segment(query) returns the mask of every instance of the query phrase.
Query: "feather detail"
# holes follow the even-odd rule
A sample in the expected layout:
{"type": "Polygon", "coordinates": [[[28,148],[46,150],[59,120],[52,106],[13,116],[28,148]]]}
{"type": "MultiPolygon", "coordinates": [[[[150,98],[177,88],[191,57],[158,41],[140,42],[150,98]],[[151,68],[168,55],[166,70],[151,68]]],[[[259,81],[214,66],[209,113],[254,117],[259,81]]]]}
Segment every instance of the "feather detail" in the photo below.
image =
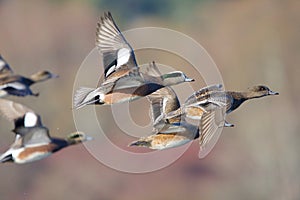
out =
{"type": "Polygon", "coordinates": [[[27,112],[34,112],[34,111],[21,104],[15,103],[15,102],[3,99],[0,99],[0,112],[7,120],[12,121],[13,121],[19,118],[24,116],[27,112]]]}
{"type": "Polygon", "coordinates": [[[86,105],[95,103],[95,102],[99,100],[97,99],[96,98],[98,94],[100,99],[101,99],[101,94],[97,93],[97,89],[85,87],[81,87],[77,90],[76,90],[73,101],[73,104],[74,108],[78,109],[86,105]]]}

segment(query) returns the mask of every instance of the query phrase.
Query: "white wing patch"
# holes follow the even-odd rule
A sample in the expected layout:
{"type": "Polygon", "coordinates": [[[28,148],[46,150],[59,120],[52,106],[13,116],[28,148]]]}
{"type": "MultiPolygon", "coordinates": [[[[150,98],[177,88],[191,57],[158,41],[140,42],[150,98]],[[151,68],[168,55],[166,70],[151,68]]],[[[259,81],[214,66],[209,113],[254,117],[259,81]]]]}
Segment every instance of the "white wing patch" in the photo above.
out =
{"type": "Polygon", "coordinates": [[[117,64],[116,68],[117,68],[125,64],[129,61],[130,55],[130,50],[126,48],[122,48],[118,51],[117,60],[117,64]]]}
{"type": "Polygon", "coordinates": [[[27,88],[22,84],[18,82],[11,82],[13,83],[8,83],[0,86],[0,89],[4,89],[8,87],[10,87],[14,88],[18,90],[22,90],[27,88]]]}
{"type": "Polygon", "coordinates": [[[105,75],[107,77],[112,73],[115,71],[116,67],[116,65],[112,66],[111,66],[105,75]]]}
{"type": "Polygon", "coordinates": [[[24,126],[27,127],[34,127],[37,123],[38,117],[36,116],[37,115],[31,112],[29,112],[25,114],[24,122],[24,126]]]}
{"type": "Polygon", "coordinates": [[[0,70],[1,70],[5,67],[6,63],[2,60],[0,58],[0,70]]]}
{"type": "Polygon", "coordinates": [[[163,100],[162,107],[162,114],[167,114],[166,111],[166,107],[168,102],[168,98],[165,97],[163,100]]]}

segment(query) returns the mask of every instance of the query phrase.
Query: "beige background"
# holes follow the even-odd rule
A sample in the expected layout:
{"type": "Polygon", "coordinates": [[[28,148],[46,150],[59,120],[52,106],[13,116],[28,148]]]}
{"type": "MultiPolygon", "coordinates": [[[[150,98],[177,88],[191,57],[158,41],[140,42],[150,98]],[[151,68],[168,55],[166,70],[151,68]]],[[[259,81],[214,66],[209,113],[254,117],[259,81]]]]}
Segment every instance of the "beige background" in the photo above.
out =
{"type": "MultiPolygon", "coordinates": [[[[4,164],[0,166],[0,199],[226,199],[300,199],[300,181],[299,173],[300,164],[299,149],[299,82],[299,54],[300,50],[299,33],[299,1],[262,1],[258,0],[248,1],[187,1],[184,5],[179,1],[163,1],[163,5],[154,1],[144,8],[132,0],[126,5],[113,1],[46,1],[48,0],[13,1],[0,1],[0,52],[17,73],[27,75],[44,68],[48,69],[60,75],[59,79],[35,85],[32,90],[41,92],[39,97],[15,98],[10,99],[26,104],[41,114],[44,124],[50,128],[52,136],[63,137],[75,130],[71,112],[73,85],[77,70],[85,57],[94,47],[96,22],[98,17],[109,9],[122,30],[146,26],[155,26],[173,29],[188,35],[204,46],[217,64],[222,75],[226,88],[240,91],[257,84],[265,84],[275,91],[281,92],[279,96],[265,98],[248,102],[228,117],[228,120],[237,126],[231,129],[225,129],[212,153],[202,161],[198,159],[198,145],[195,141],[189,150],[171,166],[157,172],[138,175],[122,173],[106,167],[93,158],[82,145],[68,148],[44,160],[24,165],[4,164]]],[[[1,131],[0,150],[5,151],[13,140],[12,125],[0,118],[1,131]]],[[[134,139],[122,134],[119,129],[108,126],[107,133],[118,144],[123,145],[134,139]]],[[[133,117],[139,124],[145,124],[149,118],[142,113],[134,112],[133,117]]],[[[178,67],[185,65],[175,59],[167,63],[178,67]]],[[[137,59],[143,61],[149,59],[145,53],[139,53],[137,59]]],[[[205,85],[200,80],[191,85],[196,89],[205,85]]],[[[169,56],[162,54],[161,63],[167,62],[169,56]]],[[[105,114],[110,109],[106,107],[98,109],[105,114]]],[[[142,101],[133,102],[135,107],[146,102],[142,101]]]]}

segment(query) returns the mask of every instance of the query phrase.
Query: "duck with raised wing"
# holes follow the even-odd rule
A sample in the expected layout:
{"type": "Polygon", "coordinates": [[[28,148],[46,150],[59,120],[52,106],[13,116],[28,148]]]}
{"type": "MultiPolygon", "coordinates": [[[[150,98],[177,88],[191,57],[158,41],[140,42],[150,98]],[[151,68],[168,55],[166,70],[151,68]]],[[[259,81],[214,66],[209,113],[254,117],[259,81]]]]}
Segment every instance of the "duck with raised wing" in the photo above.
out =
{"type": "MultiPolygon", "coordinates": [[[[176,110],[167,114],[164,118],[168,119],[181,116],[183,115],[190,118],[195,119],[201,119],[203,113],[212,110],[216,107],[222,107],[226,108],[226,114],[230,113],[239,107],[241,104],[250,99],[259,98],[266,96],[278,95],[280,93],[271,91],[267,86],[260,85],[250,88],[249,91],[245,92],[226,91],[222,90],[222,84],[217,84],[219,85],[214,85],[203,88],[191,95],[185,102],[183,106],[176,110]]],[[[229,123],[225,121],[225,126],[235,126],[229,123]]]]}
{"type": "Polygon", "coordinates": [[[196,139],[199,139],[201,157],[205,157],[211,150],[215,144],[220,134],[215,134],[222,125],[222,121],[215,121],[215,116],[220,109],[215,109],[209,112],[204,113],[198,125],[196,125],[187,122],[183,116],[176,116],[167,120],[157,120],[162,118],[160,116],[164,116],[168,113],[180,108],[180,105],[177,97],[174,91],[169,87],[165,87],[147,96],[151,103],[152,117],[151,117],[154,124],[153,134],[149,136],[140,138],[139,140],[133,142],[128,146],[136,146],[147,147],[151,149],[156,149],[161,150],[180,146],[192,141],[196,139]]]}
{"type": "MultiPolygon", "coordinates": [[[[81,87],[75,92],[73,104],[76,109],[90,104],[111,104],[132,101],[150,94],[163,87],[178,84],[184,82],[189,82],[194,80],[187,77],[183,72],[179,71],[171,72],[157,77],[140,72],[139,68],[136,61],[133,49],[122,34],[113,19],[111,14],[108,11],[100,20],[98,24],[96,36],[96,45],[99,51],[102,55],[104,68],[104,81],[100,83],[96,89],[81,87]]],[[[149,65],[155,65],[153,63],[149,65]]]]}
{"type": "Polygon", "coordinates": [[[45,81],[52,78],[57,78],[58,76],[48,71],[41,71],[34,74],[29,77],[25,77],[20,75],[15,75],[5,60],[0,56],[0,97],[3,97],[8,95],[21,96],[25,96],[29,95],[38,96],[38,93],[33,93],[30,88],[31,85],[36,83],[45,81]]]}
{"type": "MultiPolygon", "coordinates": [[[[219,134],[217,132],[218,128],[222,125],[222,117],[218,123],[215,116],[220,114],[221,108],[216,108],[210,111],[206,111],[201,119],[197,125],[189,123],[185,120],[185,116],[178,115],[168,119],[169,120],[165,120],[164,116],[168,113],[172,112],[180,108],[180,104],[176,94],[171,87],[165,87],[147,96],[151,106],[151,119],[153,123],[153,130],[151,135],[147,137],[143,137],[136,141],[132,142],[129,146],[138,146],[147,147],[151,149],[157,149],[161,150],[175,147],[180,146],[196,139],[199,138],[200,149],[200,153],[203,157],[207,155],[210,151],[216,142],[218,138],[219,134]]],[[[160,73],[157,67],[148,67],[149,74],[158,76],[160,73]]]]}
{"type": "Polygon", "coordinates": [[[20,104],[4,99],[0,99],[0,113],[6,117],[9,121],[13,121],[15,125],[13,131],[15,134],[15,141],[7,151],[0,156],[0,163],[9,162],[13,162],[19,164],[27,163],[39,160],[45,158],[62,149],[63,148],[89,140],[93,139],[82,132],[75,132],[70,134],[64,139],[58,138],[54,138],[49,135],[49,131],[47,127],[43,126],[40,116],[30,109],[20,104]]]}

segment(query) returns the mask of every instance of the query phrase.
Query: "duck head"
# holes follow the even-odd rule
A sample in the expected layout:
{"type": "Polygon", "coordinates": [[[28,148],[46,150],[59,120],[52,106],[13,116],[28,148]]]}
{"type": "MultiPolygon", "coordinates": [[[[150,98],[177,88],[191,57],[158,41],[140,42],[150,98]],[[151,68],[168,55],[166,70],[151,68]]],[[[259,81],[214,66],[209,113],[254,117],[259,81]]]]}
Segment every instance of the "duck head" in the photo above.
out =
{"type": "Polygon", "coordinates": [[[83,142],[92,140],[93,138],[89,136],[82,132],[76,132],[69,134],[66,139],[66,140],[70,146],[71,145],[81,143],[83,142]]]}
{"type": "Polygon", "coordinates": [[[179,71],[176,71],[172,72],[162,75],[162,78],[165,86],[175,85],[176,84],[184,82],[190,82],[194,81],[194,79],[187,77],[183,72],[179,71]]]}
{"type": "Polygon", "coordinates": [[[271,95],[279,95],[279,93],[278,92],[274,92],[267,87],[268,86],[259,85],[258,86],[254,86],[251,88],[249,88],[250,93],[255,97],[261,97],[271,95]]]}
{"type": "Polygon", "coordinates": [[[31,76],[31,79],[36,82],[39,82],[47,80],[53,78],[58,78],[59,76],[48,71],[40,71],[36,73],[31,76]]]}

